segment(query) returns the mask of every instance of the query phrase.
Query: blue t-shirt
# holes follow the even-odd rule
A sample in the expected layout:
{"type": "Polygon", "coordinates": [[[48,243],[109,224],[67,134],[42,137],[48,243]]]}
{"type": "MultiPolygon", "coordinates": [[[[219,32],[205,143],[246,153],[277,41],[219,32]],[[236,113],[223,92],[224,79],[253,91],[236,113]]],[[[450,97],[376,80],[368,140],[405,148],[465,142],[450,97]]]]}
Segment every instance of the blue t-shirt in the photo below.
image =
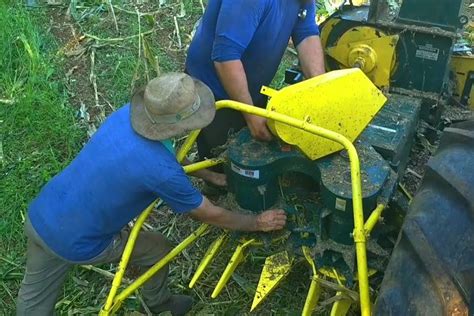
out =
{"type": "Polygon", "coordinates": [[[214,66],[214,61],[221,62],[233,60],[241,60],[247,76],[249,90],[255,105],[265,106],[265,97],[260,94],[261,86],[270,84],[277,71],[283,55],[291,36],[296,46],[307,37],[320,34],[315,21],[315,4],[313,0],[302,5],[299,0],[210,0],[206,10],[189,49],[186,64],[186,69],[189,74],[201,80],[209,86],[218,100],[229,98],[224,88],[220,82],[214,66]]]}
{"type": "Polygon", "coordinates": [[[174,156],[161,142],[148,140],[135,132],[132,128],[130,118],[130,106],[127,104],[109,116],[73,161],[60,173],[44,186],[39,195],[29,206],[29,218],[37,233],[52,250],[63,258],[73,261],[82,261],[90,259],[100,254],[127,223],[137,216],[154,200],[160,196],[176,213],[185,213],[200,206],[204,197],[193,186],[174,156]]]}

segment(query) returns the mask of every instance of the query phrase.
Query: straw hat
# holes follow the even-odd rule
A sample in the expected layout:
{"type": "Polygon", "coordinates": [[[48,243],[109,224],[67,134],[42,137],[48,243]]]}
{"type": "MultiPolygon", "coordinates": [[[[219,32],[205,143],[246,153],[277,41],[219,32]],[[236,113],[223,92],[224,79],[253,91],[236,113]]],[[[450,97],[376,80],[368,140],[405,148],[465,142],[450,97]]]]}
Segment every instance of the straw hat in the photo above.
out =
{"type": "Polygon", "coordinates": [[[137,133],[151,140],[162,140],[184,134],[189,131],[202,128],[211,123],[215,115],[215,100],[212,92],[204,83],[184,73],[168,73],[154,79],[149,82],[144,89],[142,89],[133,96],[131,103],[131,118],[132,126],[137,133]]]}

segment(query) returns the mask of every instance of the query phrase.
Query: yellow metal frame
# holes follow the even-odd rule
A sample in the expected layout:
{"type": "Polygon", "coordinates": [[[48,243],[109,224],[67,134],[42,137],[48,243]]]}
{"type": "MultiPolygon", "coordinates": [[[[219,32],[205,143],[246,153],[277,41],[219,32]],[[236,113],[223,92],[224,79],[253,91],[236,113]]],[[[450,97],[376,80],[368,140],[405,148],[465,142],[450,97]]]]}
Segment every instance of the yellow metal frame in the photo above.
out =
{"type": "MultiPolygon", "coordinates": [[[[460,101],[464,93],[465,88],[468,83],[469,75],[470,72],[474,71],[474,56],[452,56],[451,63],[451,71],[455,74],[456,84],[456,88],[454,92],[454,96],[460,101]]],[[[469,103],[467,104],[474,112],[474,88],[469,91],[469,103]]]]}
{"type": "Polygon", "coordinates": [[[203,273],[213,260],[216,256],[220,249],[227,240],[228,236],[227,231],[219,236],[219,238],[215,239],[211,245],[208,249],[202,260],[196,270],[196,272],[192,278],[188,286],[189,288],[193,288],[203,273]]]}
{"type": "Polygon", "coordinates": [[[245,250],[257,241],[255,239],[251,239],[243,243],[238,245],[231,258],[224,272],[218,282],[214,290],[211,295],[211,298],[216,298],[224,288],[228,281],[239,264],[243,262],[246,255],[245,250]]]}
{"type": "MultiPolygon", "coordinates": [[[[352,190],[354,226],[353,236],[356,249],[357,266],[359,285],[361,315],[366,316],[371,315],[371,306],[369,289],[366,245],[367,233],[364,222],[360,169],[360,161],[355,147],[352,142],[342,135],[320,127],[313,125],[306,121],[300,120],[268,110],[233,101],[220,101],[215,104],[217,109],[227,108],[277,121],[338,143],[347,150],[350,163],[352,190]]],[[[113,281],[106,303],[99,315],[112,315],[120,308],[122,302],[176,256],[207,231],[207,225],[203,224],[198,229],[135,281],[117,295],[118,289],[120,285],[137,237],[142,225],[155,206],[159,201],[155,201],[139,216],[132,230],[113,281]]],[[[189,136],[178,153],[177,160],[182,162],[196,140],[200,131],[193,131],[189,136]]],[[[223,162],[221,160],[215,159],[184,166],[184,170],[188,173],[213,166],[223,162]]],[[[373,219],[380,217],[380,213],[374,215],[373,219]]]]}
{"type": "Polygon", "coordinates": [[[290,272],[294,263],[294,256],[290,255],[288,251],[280,251],[282,252],[275,253],[270,256],[266,257],[255,293],[251,307],[250,312],[254,311],[263,301],[267,297],[273,292],[280,283],[290,272]]]}
{"type": "MultiPolygon", "coordinates": [[[[131,295],[142,285],[186,248],[207,231],[207,225],[203,224],[192,234],[183,241],[170,252],[130,285],[117,295],[117,292],[120,286],[137,238],[140,230],[146,220],[153,209],[162,203],[161,199],[157,199],[148,206],[137,219],[130,234],[112,283],[111,289],[104,306],[99,313],[99,315],[113,315],[120,307],[122,302],[131,295]]],[[[198,136],[200,131],[192,131],[178,152],[176,157],[179,162],[183,161],[189,151],[190,151],[198,136]]],[[[224,161],[221,159],[211,159],[182,167],[186,173],[190,173],[217,165],[224,161]]]]}
{"type": "Polygon", "coordinates": [[[311,255],[310,249],[303,245],[302,250],[303,254],[307,262],[310,266],[312,271],[312,275],[310,287],[303,309],[302,316],[310,316],[318,303],[321,292],[321,288],[319,283],[319,279],[317,270],[316,265],[311,255]]]}

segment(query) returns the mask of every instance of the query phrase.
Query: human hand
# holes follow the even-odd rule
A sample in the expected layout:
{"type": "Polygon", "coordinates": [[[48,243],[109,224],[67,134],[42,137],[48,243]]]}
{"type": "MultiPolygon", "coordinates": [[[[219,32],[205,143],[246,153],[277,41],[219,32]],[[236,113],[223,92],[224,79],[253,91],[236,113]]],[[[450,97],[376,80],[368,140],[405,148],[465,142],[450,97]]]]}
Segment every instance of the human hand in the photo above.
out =
{"type": "Polygon", "coordinates": [[[252,135],[255,139],[262,141],[269,141],[272,139],[272,135],[268,128],[266,124],[267,120],[265,118],[253,115],[247,115],[246,117],[246,121],[252,135]]]}
{"type": "Polygon", "coordinates": [[[257,226],[257,230],[260,231],[267,232],[277,230],[281,230],[285,226],[287,217],[285,212],[280,209],[275,210],[269,210],[262,213],[258,215],[256,220],[257,226]]]}
{"type": "Polygon", "coordinates": [[[206,180],[211,183],[219,187],[226,187],[227,185],[227,179],[226,174],[212,171],[209,170],[209,173],[206,180]]]}

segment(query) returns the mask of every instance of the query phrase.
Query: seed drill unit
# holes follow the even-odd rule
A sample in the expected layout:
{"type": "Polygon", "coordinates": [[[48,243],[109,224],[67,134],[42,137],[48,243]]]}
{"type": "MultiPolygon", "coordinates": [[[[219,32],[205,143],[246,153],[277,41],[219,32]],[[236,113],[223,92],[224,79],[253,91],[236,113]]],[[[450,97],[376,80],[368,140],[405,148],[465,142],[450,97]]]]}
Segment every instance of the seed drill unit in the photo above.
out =
{"type": "MultiPolygon", "coordinates": [[[[374,313],[399,315],[423,313],[424,309],[415,302],[422,302],[435,315],[460,311],[460,315],[466,314],[474,281],[468,272],[474,265],[474,243],[466,244],[461,252],[446,254],[445,247],[454,249],[459,240],[452,230],[443,232],[445,244],[430,240],[439,237],[433,229],[454,225],[448,220],[442,225],[402,225],[408,209],[407,199],[398,189],[399,181],[405,172],[419,121],[424,120],[435,126],[439,124],[444,102],[449,96],[448,83],[451,56],[459,28],[468,21],[460,14],[461,0],[405,0],[400,3],[396,1],[374,1],[366,6],[344,5],[321,26],[321,39],[326,52],[327,74],[304,81],[298,67],[287,70],[286,80],[290,85],[278,91],[264,86],[261,92],[270,98],[266,110],[230,101],[218,101],[217,108],[228,108],[265,117],[276,139],[268,144],[254,141],[246,128],[232,136],[225,151],[220,158],[186,166],[185,170],[189,172],[218,164],[224,165],[232,198],[242,209],[257,212],[273,207],[283,208],[288,213],[288,225],[284,232],[269,234],[253,234],[222,232],[209,246],[189,284],[190,289],[197,286],[224,247],[235,249],[210,296],[217,298],[248,253],[256,249],[267,254],[251,307],[252,312],[283,282],[297,263],[305,261],[312,274],[306,301],[294,309],[310,316],[317,306],[322,287],[331,288],[335,298],[330,315],[346,315],[352,307],[363,315],[371,315],[372,309],[370,287],[371,277],[387,272],[374,313]],[[407,276],[424,285],[442,272],[447,256],[464,263],[462,267],[449,263],[449,276],[455,276],[450,294],[436,290],[431,294],[408,284],[407,276]],[[415,238],[422,238],[423,249],[409,250],[403,249],[404,236],[412,236],[415,229],[423,231],[415,238]],[[421,282],[416,277],[423,274],[423,265],[433,267],[421,282]],[[405,259],[423,251],[423,255],[414,262],[405,259]],[[387,271],[387,261],[393,250],[397,261],[392,260],[387,271]],[[396,242],[402,228],[401,241],[396,242]],[[396,304],[408,307],[397,309],[396,304]]],[[[108,315],[116,311],[124,299],[184,249],[212,228],[204,225],[180,244],[167,256],[121,293],[116,295],[138,230],[155,205],[151,205],[138,219],[113,284],[112,290],[101,314],[108,315]]],[[[463,231],[457,234],[463,238],[474,235],[473,204],[474,171],[466,167],[451,177],[468,177],[462,182],[466,199],[450,205],[459,210],[468,205],[467,211],[457,218],[462,221],[463,231]]],[[[469,125],[452,132],[452,142],[472,146],[474,126],[469,125]]],[[[198,130],[189,136],[178,156],[181,161],[199,134],[198,130]]],[[[474,166],[472,151],[463,151],[460,166],[474,166]]]]}

